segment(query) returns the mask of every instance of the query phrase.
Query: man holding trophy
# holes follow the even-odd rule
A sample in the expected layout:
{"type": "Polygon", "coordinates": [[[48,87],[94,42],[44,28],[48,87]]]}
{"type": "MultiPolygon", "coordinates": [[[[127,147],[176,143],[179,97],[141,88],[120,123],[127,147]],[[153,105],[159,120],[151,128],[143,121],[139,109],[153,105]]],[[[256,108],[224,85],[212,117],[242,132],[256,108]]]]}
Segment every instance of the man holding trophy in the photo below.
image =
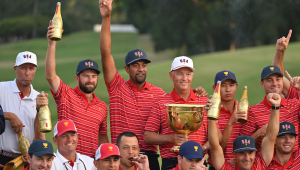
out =
{"type": "MultiPolygon", "coordinates": [[[[153,105],[154,107],[151,112],[151,116],[149,116],[145,129],[144,139],[146,144],[150,144],[159,145],[160,149],[160,153],[162,158],[162,168],[160,169],[165,169],[170,166],[178,164],[177,157],[178,153],[173,153],[179,151],[177,150],[169,151],[174,145],[180,145],[189,140],[193,140],[201,145],[204,152],[209,149],[209,145],[207,141],[207,119],[206,114],[204,111],[204,107],[201,107],[198,105],[205,105],[208,97],[200,97],[196,96],[191,87],[194,72],[193,63],[192,59],[184,56],[174,58],[172,65],[169,75],[174,84],[174,88],[172,92],[160,97],[153,105]],[[178,125],[169,125],[173,122],[182,122],[187,118],[188,114],[184,115],[177,115],[181,113],[168,112],[170,113],[166,115],[166,108],[165,104],[194,104],[195,108],[196,106],[200,107],[200,115],[196,118],[192,118],[192,122],[193,121],[197,123],[198,127],[190,130],[195,124],[187,124],[189,123],[178,125]],[[187,134],[194,131],[197,131],[188,135],[187,134]],[[175,129],[182,129],[181,132],[175,129]],[[168,118],[165,117],[169,114],[168,118]],[[202,126],[200,126],[203,120],[202,126]],[[178,134],[180,133],[184,133],[186,134],[178,134]],[[176,131],[177,133],[173,132],[176,131]]],[[[176,111],[183,108],[175,108],[176,111]]]]}

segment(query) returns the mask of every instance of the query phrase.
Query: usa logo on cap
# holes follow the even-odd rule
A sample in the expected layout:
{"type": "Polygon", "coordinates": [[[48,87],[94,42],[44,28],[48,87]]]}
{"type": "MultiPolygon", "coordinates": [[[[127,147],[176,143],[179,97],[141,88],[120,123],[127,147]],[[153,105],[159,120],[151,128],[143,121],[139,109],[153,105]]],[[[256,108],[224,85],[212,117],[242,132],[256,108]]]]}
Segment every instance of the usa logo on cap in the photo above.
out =
{"type": "Polygon", "coordinates": [[[282,125],[282,128],[287,130],[291,128],[290,125],[284,124],[286,125],[282,125]]]}
{"type": "Polygon", "coordinates": [[[241,141],[243,142],[242,143],[246,145],[247,147],[247,144],[250,144],[250,140],[245,139],[241,141]]]}

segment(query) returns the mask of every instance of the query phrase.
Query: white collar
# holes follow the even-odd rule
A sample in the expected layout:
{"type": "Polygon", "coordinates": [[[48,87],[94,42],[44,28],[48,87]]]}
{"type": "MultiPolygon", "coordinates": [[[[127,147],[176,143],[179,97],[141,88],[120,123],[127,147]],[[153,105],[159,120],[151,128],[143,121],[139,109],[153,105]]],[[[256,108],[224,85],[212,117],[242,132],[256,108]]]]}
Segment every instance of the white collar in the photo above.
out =
{"type": "MultiPolygon", "coordinates": [[[[63,163],[67,163],[70,161],[65,158],[65,157],[60,154],[58,148],[57,151],[56,155],[59,160],[63,163]]],[[[76,159],[74,163],[80,163],[80,162],[79,158],[80,160],[79,155],[76,151],[75,153],[76,155],[76,159]]]]}
{"type": "MultiPolygon", "coordinates": [[[[19,93],[20,91],[18,88],[16,81],[16,79],[14,79],[14,81],[12,83],[11,89],[12,87],[12,92],[19,93]]],[[[23,98],[31,98],[29,99],[34,100],[35,99],[33,93],[34,90],[31,83],[30,86],[31,89],[29,97],[24,96],[26,97],[23,98]]]]}

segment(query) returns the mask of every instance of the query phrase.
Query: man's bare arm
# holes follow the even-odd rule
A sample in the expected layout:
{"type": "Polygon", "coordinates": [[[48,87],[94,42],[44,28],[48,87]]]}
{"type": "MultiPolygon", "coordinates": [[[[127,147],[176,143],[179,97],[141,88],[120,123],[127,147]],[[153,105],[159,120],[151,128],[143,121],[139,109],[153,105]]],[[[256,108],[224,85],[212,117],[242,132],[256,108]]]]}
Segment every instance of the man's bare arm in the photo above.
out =
{"type": "Polygon", "coordinates": [[[54,31],[53,30],[52,21],[50,21],[49,24],[47,35],[46,34],[48,41],[48,46],[46,58],[45,71],[45,76],[52,91],[52,92],[57,93],[60,83],[60,79],[56,74],[56,68],[55,57],[56,41],[51,40],[50,37],[51,36],[52,36],[54,31]]]}
{"type": "Polygon", "coordinates": [[[98,137],[98,146],[99,146],[104,143],[109,143],[108,137],[107,134],[99,134],[98,137]]]}
{"type": "MultiPolygon", "coordinates": [[[[272,109],[271,111],[271,115],[269,120],[267,128],[266,135],[263,141],[262,146],[262,156],[267,166],[269,165],[273,157],[274,151],[274,146],[277,135],[279,131],[279,110],[276,110],[272,109]]],[[[272,105],[273,106],[280,106],[281,98],[282,97],[278,94],[274,93],[270,93],[267,95],[267,99],[272,105]]]]}
{"type": "Polygon", "coordinates": [[[189,140],[188,139],[184,134],[177,134],[163,135],[150,131],[145,131],[144,136],[144,140],[146,144],[152,144],[156,145],[168,143],[173,143],[179,145],[180,145],[185,142],[189,140]]]}
{"type": "Polygon", "coordinates": [[[101,60],[102,66],[104,79],[106,83],[110,84],[114,77],[116,73],[116,68],[114,60],[111,54],[111,35],[110,28],[112,4],[112,0],[106,1],[108,0],[99,0],[99,4],[100,12],[102,16],[102,24],[100,36],[100,42],[101,60]]]}
{"type": "MultiPolygon", "coordinates": [[[[272,65],[279,67],[283,75],[284,75],[284,65],[283,63],[284,53],[287,48],[292,32],[292,30],[290,30],[288,35],[287,38],[283,37],[277,40],[276,47],[276,53],[272,62],[272,65]]],[[[290,86],[290,82],[284,76],[283,79],[283,89],[282,93],[285,97],[288,93],[288,91],[290,86]]]]}

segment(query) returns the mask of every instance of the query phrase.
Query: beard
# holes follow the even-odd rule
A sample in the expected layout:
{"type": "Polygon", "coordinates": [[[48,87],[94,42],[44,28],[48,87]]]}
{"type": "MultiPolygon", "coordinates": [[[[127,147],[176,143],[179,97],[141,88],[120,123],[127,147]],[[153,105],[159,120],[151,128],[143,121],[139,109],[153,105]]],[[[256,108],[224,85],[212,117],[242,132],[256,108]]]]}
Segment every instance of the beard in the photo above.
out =
{"type": "Polygon", "coordinates": [[[145,82],[146,76],[146,74],[144,73],[142,74],[145,76],[141,77],[137,76],[140,74],[136,74],[135,76],[136,82],[140,84],[145,82]]]}
{"type": "MultiPolygon", "coordinates": [[[[79,88],[85,93],[91,93],[96,89],[97,85],[98,84],[93,83],[87,83],[83,84],[80,80],[80,77],[79,79],[79,88]],[[89,87],[86,85],[93,85],[93,87],[89,87]]],[[[97,82],[98,83],[98,79],[97,82]]]]}

